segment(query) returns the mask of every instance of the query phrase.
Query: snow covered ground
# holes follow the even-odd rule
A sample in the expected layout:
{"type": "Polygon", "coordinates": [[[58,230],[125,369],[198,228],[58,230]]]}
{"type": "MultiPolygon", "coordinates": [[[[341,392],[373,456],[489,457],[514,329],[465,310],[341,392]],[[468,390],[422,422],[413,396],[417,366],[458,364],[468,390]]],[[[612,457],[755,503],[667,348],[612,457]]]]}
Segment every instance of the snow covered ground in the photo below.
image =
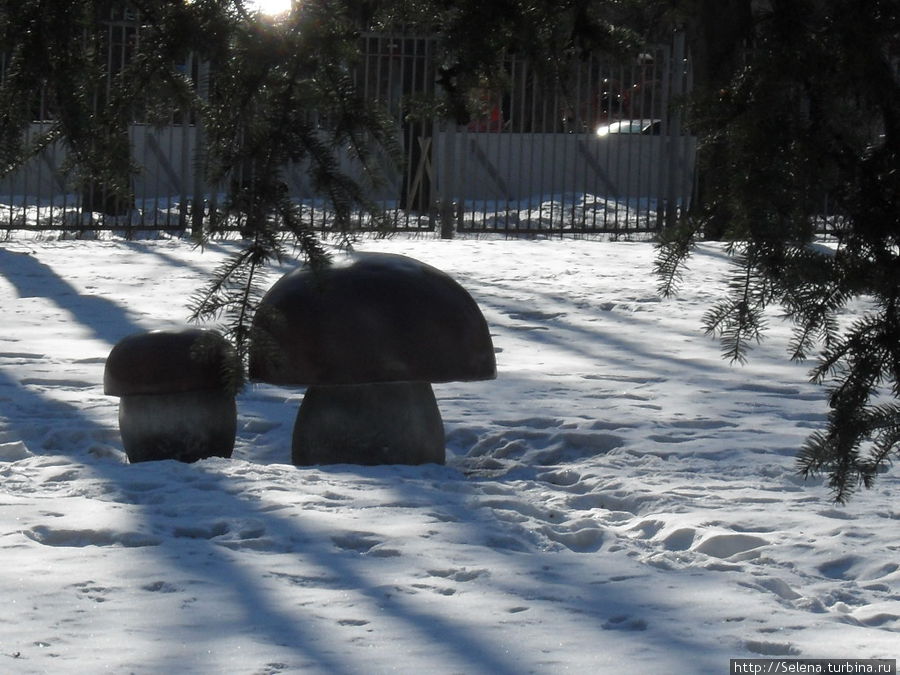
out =
{"type": "Polygon", "coordinates": [[[824,392],[806,381],[809,364],[791,364],[784,358],[788,328],[777,324],[746,367],[731,367],[698,328],[703,310],[721,291],[726,259],[720,246],[704,245],[694,260],[680,299],[662,302],[655,294],[651,244],[622,242],[396,239],[364,242],[359,248],[408,254],[449,272],[475,296],[492,327],[500,374],[496,381],[435,385],[447,432],[448,466],[295,468],[289,464],[291,426],[303,391],[252,385],[240,395],[237,445],[233,459],[127,465],[117,430],[117,400],[102,394],[102,368],[112,345],[133,331],[182,325],[187,299],[234,244],[215,244],[202,253],[183,241],[45,241],[22,239],[0,243],[0,594],[0,673],[493,673],[728,673],[729,659],[768,656],[823,658],[897,658],[900,654],[900,477],[895,469],[846,507],[834,506],[822,481],[804,482],[795,474],[794,451],[826,415],[824,392]]]}

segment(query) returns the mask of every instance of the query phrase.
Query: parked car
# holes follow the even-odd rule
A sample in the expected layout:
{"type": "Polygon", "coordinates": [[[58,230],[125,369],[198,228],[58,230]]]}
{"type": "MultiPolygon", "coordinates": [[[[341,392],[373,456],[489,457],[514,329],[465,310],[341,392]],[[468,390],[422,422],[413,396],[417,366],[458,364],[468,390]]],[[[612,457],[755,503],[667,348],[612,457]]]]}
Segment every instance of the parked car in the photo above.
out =
{"type": "Polygon", "coordinates": [[[602,137],[611,134],[626,134],[659,135],[661,132],[661,119],[634,119],[632,120],[622,120],[598,127],[596,131],[597,135],[602,137]]]}

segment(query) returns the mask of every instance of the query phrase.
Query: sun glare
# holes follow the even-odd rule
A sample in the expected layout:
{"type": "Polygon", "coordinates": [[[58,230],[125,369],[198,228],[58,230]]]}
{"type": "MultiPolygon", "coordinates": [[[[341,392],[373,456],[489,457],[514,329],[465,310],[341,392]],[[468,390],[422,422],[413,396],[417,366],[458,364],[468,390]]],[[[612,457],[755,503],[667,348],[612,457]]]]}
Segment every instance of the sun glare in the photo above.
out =
{"type": "Polygon", "coordinates": [[[254,9],[268,16],[277,16],[291,11],[292,0],[250,0],[247,4],[250,9],[254,9]]]}

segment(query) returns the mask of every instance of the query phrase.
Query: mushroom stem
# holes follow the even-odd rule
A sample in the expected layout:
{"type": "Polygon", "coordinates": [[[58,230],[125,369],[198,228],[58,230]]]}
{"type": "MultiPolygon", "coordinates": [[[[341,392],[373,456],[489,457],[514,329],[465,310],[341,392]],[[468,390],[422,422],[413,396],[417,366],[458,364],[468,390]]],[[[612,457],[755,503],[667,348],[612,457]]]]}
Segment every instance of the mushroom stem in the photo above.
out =
{"type": "Polygon", "coordinates": [[[298,412],[293,434],[292,454],[293,464],[300,466],[320,464],[349,463],[362,465],[444,463],[445,454],[443,425],[431,385],[426,382],[390,382],[352,385],[315,385],[308,388],[298,412]]]}
{"type": "Polygon", "coordinates": [[[191,462],[213,456],[230,458],[234,447],[236,431],[236,404],[233,394],[215,390],[203,390],[162,394],[128,395],[121,396],[119,408],[119,423],[124,449],[131,463],[169,459],[191,462]]]}

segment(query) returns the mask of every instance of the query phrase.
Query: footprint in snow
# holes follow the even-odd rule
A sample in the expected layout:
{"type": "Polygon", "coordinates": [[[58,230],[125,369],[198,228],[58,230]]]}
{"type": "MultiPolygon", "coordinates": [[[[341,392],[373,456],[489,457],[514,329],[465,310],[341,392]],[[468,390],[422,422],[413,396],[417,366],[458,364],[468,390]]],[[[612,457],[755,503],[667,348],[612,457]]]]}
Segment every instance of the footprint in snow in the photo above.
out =
{"type": "Polygon", "coordinates": [[[210,539],[227,534],[230,530],[230,526],[223,521],[213,523],[195,526],[183,526],[175,527],[173,531],[173,535],[178,538],[201,539],[210,539]]]}
{"type": "Polygon", "coordinates": [[[744,647],[749,652],[763,656],[795,656],[801,653],[795,646],[790,643],[780,643],[765,641],[758,641],[752,640],[744,643],[744,647]]]}
{"type": "Polygon", "coordinates": [[[97,386],[97,382],[91,382],[73,379],[55,378],[47,378],[32,377],[20,379],[20,384],[24,386],[33,386],[39,388],[51,388],[82,389],[90,389],[97,386]]]}
{"type": "Polygon", "coordinates": [[[90,546],[136,547],[155,546],[161,544],[161,540],[153,536],[138,532],[125,532],[106,529],[73,529],[55,528],[41,525],[22,532],[25,536],[42,545],[58,547],[85,547],[90,546]]]}
{"type": "Polygon", "coordinates": [[[444,512],[435,511],[424,514],[431,518],[436,522],[459,522],[460,518],[455,515],[444,512]]]}
{"type": "Polygon", "coordinates": [[[439,595],[448,596],[456,595],[456,589],[454,588],[433,586],[427,584],[417,583],[412,585],[412,587],[419,590],[428,590],[439,595]]]}
{"type": "Polygon", "coordinates": [[[511,319],[523,321],[532,321],[551,320],[566,316],[564,312],[547,313],[536,310],[525,310],[508,314],[511,319]]]}
{"type": "Polygon", "coordinates": [[[543,526],[540,531],[549,539],[576,553],[594,552],[602,548],[605,532],[597,523],[589,519],[582,519],[561,527],[543,526]]]}
{"type": "Polygon", "coordinates": [[[561,464],[608,453],[622,446],[625,442],[624,438],[615,434],[596,432],[565,431],[553,434],[550,438],[550,447],[534,454],[534,463],[540,466],[547,466],[561,464]]]}
{"type": "Polygon", "coordinates": [[[401,556],[400,552],[394,549],[382,547],[383,542],[376,538],[378,536],[373,533],[367,532],[349,532],[331,536],[332,543],[338,548],[344,551],[366,554],[376,557],[392,557],[401,556]]]}
{"type": "Polygon", "coordinates": [[[528,417],[530,418],[506,420],[497,420],[496,423],[498,426],[519,428],[525,427],[535,429],[546,429],[559,427],[563,425],[565,421],[552,417],[528,417]]]}
{"type": "Polygon", "coordinates": [[[796,600],[803,596],[792,589],[789,584],[777,577],[765,577],[757,580],[755,584],[751,585],[773,593],[781,599],[789,601],[796,600]]]}
{"type": "Polygon", "coordinates": [[[873,581],[892,574],[900,569],[900,565],[893,563],[872,563],[860,556],[848,555],[832,559],[818,566],[819,573],[830,579],[873,581]]]}
{"type": "Polygon", "coordinates": [[[571,488],[580,482],[582,478],[581,474],[576,471],[568,469],[561,469],[563,470],[549,471],[544,473],[538,474],[537,479],[542,480],[559,487],[571,488]]]}
{"type": "Polygon", "coordinates": [[[242,427],[242,431],[252,434],[263,434],[268,432],[281,426],[281,423],[254,417],[255,418],[250,418],[243,422],[242,427]]]}
{"type": "Polygon", "coordinates": [[[645,620],[638,618],[634,618],[627,615],[622,615],[611,618],[602,625],[603,630],[632,631],[645,631],[648,626],[645,620]]]}
{"type": "Polygon", "coordinates": [[[107,598],[105,596],[113,590],[96,584],[93,580],[77,583],[72,585],[78,594],[86,598],[99,603],[105,602],[107,598]]]}
{"type": "MultiPolygon", "coordinates": [[[[693,528],[678,528],[665,536],[662,540],[665,549],[671,551],[684,551],[690,549],[695,539],[696,533],[693,528]]],[[[725,556],[716,556],[719,557],[727,557],[725,556]]]]}
{"type": "Polygon", "coordinates": [[[712,534],[704,539],[692,549],[716,558],[728,558],[769,544],[768,540],[758,536],[736,533],[712,534]]]}
{"type": "Polygon", "coordinates": [[[489,570],[482,568],[473,569],[463,568],[451,568],[447,569],[435,569],[426,571],[430,576],[453,580],[459,582],[468,582],[480,577],[485,576],[490,574],[489,570]]]}
{"type": "Polygon", "coordinates": [[[853,520],[857,518],[857,516],[842,510],[834,509],[827,509],[825,510],[819,511],[815,514],[820,516],[834,519],[847,520],[853,520]]]}
{"type": "Polygon", "coordinates": [[[639,490],[613,490],[592,492],[567,498],[566,502],[569,507],[573,509],[589,511],[593,509],[601,509],[608,512],[616,512],[629,514],[633,516],[653,510],[658,502],[658,496],[648,491],[643,491],[639,490]]]}
{"type": "Polygon", "coordinates": [[[869,627],[878,628],[895,632],[900,632],[900,614],[890,611],[879,611],[868,606],[867,608],[856,610],[853,615],[854,619],[860,624],[869,627]]]}
{"type": "Polygon", "coordinates": [[[343,626],[354,626],[356,627],[368,625],[370,622],[364,619],[342,619],[337,621],[338,625],[343,626]]]}
{"type": "Polygon", "coordinates": [[[626,531],[628,532],[630,537],[637,539],[649,539],[654,537],[658,532],[664,528],[666,524],[664,521],[655,519],[643,519],[637,523],[628,527],[626,531]]]}
{"type": "Polygon", "coordinates": [[[11,359],[28,361],[41,360],[45,358],[45,354],[40,354],[28,352],[0,352],[0,358],[5,359],[11,359]]]}
{"type": "Polygon", "coordinates": [[[34,456],[24,443],[20,441],[15,441],[7,443],[0,443],[0,462],[13,462],[25,459],[34,456]]]}
{"type": "Polygon", "coordinates": [[[150,583],[141,586],[141,589],[148,592],[169,593],[173,593],[177,592],[181,589],[169,583],[162,581],[158,581],[150,583]]]}

